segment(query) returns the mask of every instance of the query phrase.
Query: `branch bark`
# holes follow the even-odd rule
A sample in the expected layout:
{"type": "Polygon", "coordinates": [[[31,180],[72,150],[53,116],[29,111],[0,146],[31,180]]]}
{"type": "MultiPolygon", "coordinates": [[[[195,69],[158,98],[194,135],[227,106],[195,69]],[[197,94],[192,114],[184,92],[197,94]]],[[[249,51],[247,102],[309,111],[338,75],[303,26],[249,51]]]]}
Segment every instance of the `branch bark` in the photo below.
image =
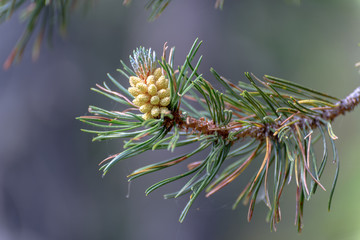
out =
{"type": "Polygon", "coordinates": [[[183,116],[180,111],[173,113],[174,119],[167,118],[164,124],[170,127],[176,124],[181,129],[187,132],[191,131],[190,134],[203,134],[212,135],[216,133],[224,138],[227,138],[231,132],[236,132],[241,131],[234,137],[237,139],[241,139],[247,137],[255,138],[259,140],[263,140],[268,136],[271,138],[278,138],[272,129],[278,129],[284,126],[284,124],[290,121],[298,121],[293,124],[293,128],[296,125],[301,127],[310,126],[313,130],[320,125],[323,125],[323,121],[332,121],[337,117],[353,110],[360,102],[360,86],[345,98],[335,104],[335,107],[329,108],[325,108],[318,110],[321,113],[317,116],[311,116],[311,117],[303,115],[299,112],[294,114],[284,121],[277,120],[272,123],[265,123],[267,124],[258,123],[254,126],[243,126],[236,122],[231,122],[227,125],[222,127],[217,126],[213,121],[202,118],[197,119],[190,116],[183,116]]]}

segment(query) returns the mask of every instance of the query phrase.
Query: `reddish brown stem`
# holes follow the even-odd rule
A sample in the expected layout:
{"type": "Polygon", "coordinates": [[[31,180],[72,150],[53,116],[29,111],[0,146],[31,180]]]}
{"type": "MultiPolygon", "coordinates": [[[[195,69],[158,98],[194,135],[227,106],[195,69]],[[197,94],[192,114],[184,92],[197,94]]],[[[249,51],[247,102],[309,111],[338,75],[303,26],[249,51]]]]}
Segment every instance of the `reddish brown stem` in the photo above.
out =
{"type": "Polygon", "coordinates": [[[309,117],[298,113],[291,116],[286,120],[281,122],[278,120],[273,123],[263,124],[259,124],[248,127],[244,127],[237,122],[230,122],[228,125],[220,127],[216,125],[213,121],[203,118],[197,119],[189,116],[185,117],[179,112],[173,113],[174,118],[166,120],[165,124],[169,127],[173,126],[175,124],[182,129],[188,132],[189,128],[192,133],[206,134],[209,135],[217,134],[221,136],[225,139],[228,137],[231,132],[240,132],[234,137],[238,139],[249,137],[255,138],[259,140],[264,140],[268,136],[272,138],[277,138],[270,129],[279,129],[283,123],[291,118],[300,120],[293,124],[299,127],[306,126],[306,121],[308,126],[315,128],[323,123],[321,121],[333,121],[337,116],[342,115],[353,110],[360,102],[360,87],[358,87],[350,94],[345,98],[335,104],[335,107],[329,108],[319,109],[321,112],[320,116],[309,117]],[[243,129],[243,131],[239,131],[243,129]]]}

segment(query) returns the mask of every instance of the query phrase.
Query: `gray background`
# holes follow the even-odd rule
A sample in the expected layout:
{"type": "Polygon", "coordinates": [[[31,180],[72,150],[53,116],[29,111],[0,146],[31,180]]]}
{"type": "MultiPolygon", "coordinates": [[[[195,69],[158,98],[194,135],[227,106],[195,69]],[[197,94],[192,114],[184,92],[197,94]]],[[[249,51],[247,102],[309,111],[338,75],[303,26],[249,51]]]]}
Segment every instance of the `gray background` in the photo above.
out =
{"type": "MultiPolygon", "coordinates": [[[[305,202],[304,231],[300,236],[293,225],[295,212],[295,196],[292,187],[288,187],[281,202],[283,217],[276,233],[270,233],[270,226],[265,222],[266,206],[258,203],[251,224],[246,221],[247,207],[241,205],[233,212],[230,207],[247,181],[246,173],[231,185],[209,198],[199,197],[181,225],[177,219],[188,197],[172,200],[163,200],[162,194],[176,190],[180,185],[174,184],[159,190],[146,197],[144,193],[146,187],[157,181],[182,171],[185,166],[181,166],[135,180],[131,185],[129,199],[126,175],[138,167],[164,157],[164,152],[149,153],[121,162],[102,179],[97,165],[103,158],[121,151],[122,141],[91,142],[91,135],[79,131],[86,127],[74,118],[86,114],[88,105],[92,104],[114,110],[120,106],[89,90],[94,84],[106,81],[107,72],[126,84],[127,80],[116,72],[121,58],[126,62],[133,49],[139,46],[152,47],[160,54],[165,40],[171,46],[176,46],[176,62],[180,65],[196,36],[204,42],[198,54],[204,56],[201,70],[210,82],[215,82],[208,70],[212,67],[232,81],[246,81],[243,72],[252,72],[257,75],[270,74],[297,82],[339,97],[344,97],[360,84],[358,72],[354,64],[360,60],[360,2],[355,0],[335,1],[305,0],[299,5],[283,0],[250,0],[234,1],[226,0],[222,11],[213,9],[214,0],[206,1],[177,0],[172,2],[160,18],[153,22],[147,22],[148,12],[144,10],[145,0],[134,0],[130,8],[123,7],[120,0],[98,1],[86,15],[80,8],[71,15],[66,40],[56,37],[52,49],[44,45],[38,62],[31,62],[31,48],[25,52],[23,60],[7,71],[0,70],[0,239],[32,240],[91,239],[262,239],[337,239],[354,240],[360,238],[359,204],[360,192],[357,184],[360,180],[359,170],[360,110],[339,118],[334,125],[341,162],[341,171],[331,213],[327,213],[327,202],[335,167],[330,163],[322,180],[328,192],[318,192],[309,203],[305,202]]],[[[0,63],[4,62],[25,26],[18,20],[18,12],[11,20],[0,25],[0,63]]]]}

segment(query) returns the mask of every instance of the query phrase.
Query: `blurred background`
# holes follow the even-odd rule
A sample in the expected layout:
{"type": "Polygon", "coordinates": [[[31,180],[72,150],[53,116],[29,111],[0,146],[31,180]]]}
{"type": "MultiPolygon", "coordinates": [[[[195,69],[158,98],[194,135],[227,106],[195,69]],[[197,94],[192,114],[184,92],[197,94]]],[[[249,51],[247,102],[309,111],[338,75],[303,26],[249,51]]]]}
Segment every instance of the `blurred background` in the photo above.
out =
{"type": "MultiPolygon", "coordinates": [[[[303,234],[298,234],[294,225],[295,209],[295,193],[291,186],[287,187],[281,202],[283,218],[276,232],[270,232],[270,225],[264,221],[267,211],[263,203],[258,203],[251,223],[246,222],[247,206],[239,205],[235,212],[231,209],[233,202],[246,183],[249,175],[245,174],[232,184],[209,198],[201,197],[197,200],[182,225],[177,220],[188,199],[164,200],[162,194],[177,190],[180,186],[175,184],[156,191],[149,196],[143,194],[146,188],[157,181],[183,171],[184,165],[135,180],[129,186],[126,176],[137,168],[171,154],[162,152],[147,153],[120,163],[103,178],[98,170],[98,162],[110,155],[122,150],[122,141],[91,142],[92,135],[79,131],[87,126],[74,119],[87,113],[87,108],[90,104],[114,110],[121,109],[119,105],[89,90],[96,84],[107,80],[106,73],[110,73],[126,85],[127,81],[116,72],[122,58],[126,63],[133,49],[139,46],[152,47],[160,55],[165,41],[171,46],[176,46],[176,63],[182,64],[191,44],[197,37],[204,42],[199,52],[203,57],[201,70],[210,82],[215,82],[208,70],[213,66],[220,74],[233,81],[246,81],[243,72],[252,72],[258,76],[269,74],[300,83],[341,98],[360,85],[359,73],[353,65],[360,60],[360,0],[314,0],[293,1],[279,0],[259,0],[225,1],[223,11],[213,9],[215,0],[203,1],[182,0],[172,2],[155,22],[147,22],[148,13],[144,8],[146,1],[136,0],[128,7],[124,7],[121,0],[98,1],[85,15],[81,7],[72,13],[66,39],[55,37],[53,47],[43,46],[39,60],[31,62],[31,46],[26,50],[23,60],[6,71],[0,69],[0,239],[12,240],[115,239],[270,239],[360,240],[359,174],[360,108],[345,116],[337,118],[334,126],[341,163],[341,171],[330,213],[327,207],[335,166],[329,161],[322,180],[328,192],[319,191],[305,204],[303,234]]],[[[0,25],[0,63],[4,62],[24,28],[17,15],[0,25]]],[[[179,154],[180,148],[174,154],[179,154]]]]}

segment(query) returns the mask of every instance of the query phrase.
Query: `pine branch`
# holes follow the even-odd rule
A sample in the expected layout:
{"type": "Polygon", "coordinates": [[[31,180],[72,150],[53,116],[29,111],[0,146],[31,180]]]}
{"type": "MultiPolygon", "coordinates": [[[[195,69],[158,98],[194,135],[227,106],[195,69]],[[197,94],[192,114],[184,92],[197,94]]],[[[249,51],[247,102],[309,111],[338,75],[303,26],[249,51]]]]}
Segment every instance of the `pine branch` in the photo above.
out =
{"type": "Polygon", "coordinates": [[[40,48],[44,38],[46,36],[49,43],[51,43],[55,28],[59,28],[62,35],[66,34],[67,17],[69,10],[75,6],[78,1],[76,0],[38,0],[34,1],[16,0],[0,0],[0,23],[10,18],[16,10],[23,8],[21,18],[23,21],[27,21],[25,30],[24,31],[13,49],[3,65],[4,70],[9,69],[15,60],[20,61],[25,49],[35,32],[38,25],[40,27],[35,40],[32,52],[32,57],[35,61],[39,56],[40,48]]]}
{"type": "MultiPolygon", "coordinates": [[[[260,166],[236,200],[233,207],[236,208],[239,202],[249,203],[248,221],[251,220],[257,198],[263,195],[263,199],[269,209],[268,219],[272,229],[276,230],[276,224],[281,220],[280,199],[284,188],[294,177],[296,184],[296,222],[301,232],[304,199],[309,200],[319,187],[325,190],[320,180],[328,159],[328,141],[332,147],[333,161],[337,166],[328,206],[329,210],[338,176],[339,161],[334,141],[338,137],[333,133],[331,122],[338,116],[353,110],[360,103],[360,87],[342,100],[288,81],[267,75],[261,80],[252,74],[245,73],[250,83],[233,84],[211,69],[215,79],[225,87],[226,91],[222,93],[215,89],[198,72],[202,57],[193,64],[195,56],[201,44],[197,39],[189,52],[183,65],[174,69],[174,48],[170,48],[169,59],[162,58],[158,63],[160,68],[156,66],[156,54],[149,49],[138,48],[130,58],[133,71],[122,62],[123,70],[118,70],[128,79],[131,86],[128,90],[109,75],[110,80],[121,92],[114,91],[106,84],[93,90],[129,107],[124,112],[110,111],[93,106],[89,107],[90,116],[80,116],[79,120],[102,130],[83,130],[97,135],[93,140],[103,140],[117,138],[126,138],[124,150],[105,159],[100,164],[104,175],[119,161],[135,156],[150,150],[163,149],[173,150],[178,147],[189,145],[199,145],[193,151],[156,163],[151,164],[136,170],[128,176],[130,181],[138,177],[175,165],[188,159],[205,150],[210,149],[208,156],[200,161],[189,162],[187,172],[163,180],[149,187],[145,192],[147,194],[169,183],[185,178],[189,178],[183,187],[174,193],[166,194],[164,198],[174,198],[190,193],[190,199],[180,216],[179,220],[183,221],[192,204],[202,191],[206,191],[207,198],[233,181],[258,157],[262,158],[260,166]],[[317,160],[313,144],[322,139],[324,151],[322,158],[317,160]],[[268,176],[271,168],[274,168],[274,180],[271,192],[268,176]],[[139,109],[143,114],[138,114],[139,109]]],[[[168,48],[164,45],[164,57],[168,48]]]]}
{"type": "MultiPolygon", "coordinates": [[[[274,129],[281,130],[285,123],[286,123],[291,119],[293,123],[292,126],[305,127],[309,125],[311,129],[314,129],[326,122],[332,121],[337,117],[353,110],[360,102],[360,86],[354,92],[350,94],[344,99],[338,102],[332,107],[322,107],[317,109],[316,115],[312,116],[299,115],[301,112],[296,112],[284,121],[280,121],[280,120],[268,122],[262,125],[255,125],[251,127],[239,126],[238,121],[233,121],[222,127],[218,127],[213,121],[209,121],[203,118],[198,119],[185,115],[176,112],[173,119],[165,119],[167,120],[166,124],[170,126],[175,125],[179,126],[183,130],[187,131],[192,130],[202,134],[212,135],[215,134],[227,139],[231,134],[234,139],[239,139],[247,137],[255,138],[258,140],[264,140],[266,135],[276,139],[278,131],[273,132],[274,129]],[[231,133],[237,133],[235,135],[231,133]]],[[[264,79],[268,79],[265,76],[264,79]]]]}
{"type": "MultiPolygon", "coordinates": [[[[21,20],[26,21],[26,28],[18,40],[15,46],[3,64],[3,69],[8,70],[15,61],[20,61],[23,55],[25,49],[33,35],[36,34],[35,41],[32,50],[32,59],[37,60],[39,56],[41,45],[45,36],[51,45],[53,35],[57,27],[62,36],[66,35],[66,30],[68,22],[68,18],[69,12],[77,6],[80,1],[78,0],[38,0],[34,1],[16,0],[0,0],[0,23],[10,19],[14,12],[23,8],[21,15],[21,20]],[[35,34],[37,26],[40,28],[35,34]]],[[[150,14],[148,20],[152,21],[159,17],[171,1],[172,0],[148,0],[145,8],[150,11],[150,14]]],[[[224,0],[216,0],[215,7],[222,9],[224,0]]],[[[94,1],[92,0],[87,0],[83,2],[86,7],[94,1]]],[[[131,0],[123,0],[123,5],[128,6],[131,2],[131,0]]]]}

